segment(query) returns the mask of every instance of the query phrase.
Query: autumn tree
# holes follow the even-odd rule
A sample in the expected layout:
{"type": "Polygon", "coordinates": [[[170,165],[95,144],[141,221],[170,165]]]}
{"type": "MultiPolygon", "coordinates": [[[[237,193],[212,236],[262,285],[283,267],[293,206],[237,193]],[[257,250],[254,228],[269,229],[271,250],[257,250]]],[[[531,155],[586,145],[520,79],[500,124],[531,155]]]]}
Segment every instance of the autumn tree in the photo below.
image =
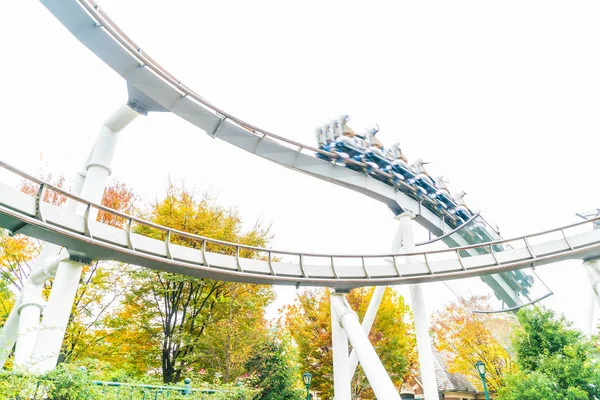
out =
{"type": "MultiPolygon", "coordinates": [[[[461,297],[455,302],[451,302],[443,309],[434,314],[431,328],[437,350],[441,352],[449,352],[450,358],[447,367],[451,373],[459,373],[467,377],[474,386],[481,388],[481,380],[474,367],[476,361],[483,361],[486,365],[486,379],[490,390],[495,391],[502,385],[504,376],[515,371],[516,367],[507,351],[487,328],[483,317],[471,312],[472,309],[489,309],[488,296],[473,296],[467,299],[461,297]]],[[[499,328],[514,325],[510,316],[503,315],[496,318],[493,323],[499,328]]]]}
{"type": "Polygon", "coordinates": [[[14,303],[14,297],[8,286],[4,281],[0,280],[0,327],[4,324],[7,318],[14,303]]]}
{"type": "Polygon", "coordinates": [[[207,326],[206,333],[199,344],[198,361],[209,372],[220,372],[225,382],[229,382],[245,373],[245,362],[256,353],[257,349],[263,345],[269,334],[263,313],[265,306],[275,297],[269,286],[234,283],[230,283],[226,286],[224,295],[219,304],[213,311],[214,323],[207,326]]]}
{"type": "MultiPolygon", "coordinates": [[[[299,294],[295,303],[285,308],[284,323],[297,346],[298,360],[304,370],[312,371],[313,379],[311,386],[320,391],[325,398],[333,396],[333,381],[331,339],[331,326],[329,296],[329,289],[316,289],[306,290],[299,294]]],[[[410,312],[402,297],[389,288],[384,296],[370,333],[369,338],[392,380],[398,388],[416,365],[416,357],[414,352],[415,342],[410,312]]],[[[373,288],[359,288],[351,291],[347,296],[348,302],[362,320],[373,292],[373,288]]],[[[374,396],[360,365],[352,381],[352,394],[354,399],[372,399],[374,396]]]]}
{"type": "MultiPolygon", "coordinates": [[[[13,293],[17,293],[22,290],[32,270],[33,262],[41,250],[41,243],[38,241],[24,235],[11,235],[5,230],[0,230],[0,278],[13,293]]],[[[44,201],[59,206],[65,202],[66,198],[55,191],[47,190],[44,196],[44,201]]],[[[19,189],[23,192],[33,196],[37,195],[40,186],[30,181],[23,180],[19,185],[19,189]]],[[[65,179],[62,175],[57,178],[50,174],[42,174],[41,179],[52,184],[57,187],[65,189],[65,179]]]]}
{"type": "MultiPolygon", "coordinates": [[[[131,284],[130,278],[121,272],[123,268],[122,264],[108,261],[101,262],[95,261],[90,265],[84,267],[81,280],[77,291],[61,350],[62,360],[69,361],[76,359],[81,359],[97,355],[96,344],[106,339],[107,331],[102,328],[102,319],[119,304],[125,292],[131,284]]],[[[105,188],[101,202],[103,206],[108,207],[125,214],[136,214],[138,196],[124,183],[112,182],[105,188]]],[[[98,215],[97,220],[105,224],[116,227],[124,227],[125,221],[113,214],[102,211],[98,215]]]]}
{"type": "MultiPolygon", "coordinates": [[[[179,382],[187,371],[201,368],[224,377],[226,381],[235,380],[239,374],[250,349],[249,345],[265,325],[263,314],[264,308],[274,298],[270,288],[211,280],[142,269],[135,269],[132,273],[136,286],[133,290],[134,295],[127,296],[116,317],[123,318],[126,312],[138,320],[131,325],[140,329],[142,336],[152,331],[151,339],[160,350],[160,368],[165,383],[179,382]]],[[[227,241],[255,246],[265,246],[269,239],[269,228],[263,228],[258,224],[248,232],[242,232],[242,222],[237,212],[217,205],[214,200],[206,196],[199,200],[183,188],[170,187],[164,199],[153,205],[148,217],[152,222],[190,233],[227,241]]],[[[171,243],[198,249],[202,242],[188,237],[172,235],[171,243]]],[[[138,226],[135,231],[146,236],[164,239],[164,233],[147,226],[138,226]]],[[[219,247],[208,244],[206,250],[227,254],[235,254],[235,248],[219,247]]],[[[245,251],[241,256],[252,257],[252,252],[245,251]]]]}
{"type": "MultiPolygon", "coordinates": [[[[112,262],[95,262],[91,265],[84,267],[80,284],[78,288],[61,350],[61,360],[67,361],[72,358],[85,357],[93,347],[94,342],[103,338],[96,335],[99,319],[116,303],[127,285],[122,282],[122,276],[115,271],[117,264],[112,262]]],[[[5,230],[0,235],[0,279],[4,288],[0,300],[3,304],[1,310],[10,311],[15,293],[21,291],[31,272],[33,261],[39,254],[43,243],[23,235],[10,236],[5,230]]],[[[137,197],[124,183],[112,182],[106,187],[102,199],[103,205],[125,213],[134,213],[137,197]]],[[[41,180],[67,191],[69,190],[64,176],[55,177],[50,174],[41,174],[41,180]]],[[[44,201],[57,206],[63,205],[66,200],[65,196],[51,189],[45,191],[44,201]]],[[[122,225],[123,221],[108,213],[101,212],[98,217],[98,221],[114,226],[122,225]]],[[[20,190],[32,196],[37,195],[40,186],[29,181],[23,181],[20,186],[20,190]]],[[[52,280],[45,282],[44,294],[47,298],[52,286],[52,280]]]]}

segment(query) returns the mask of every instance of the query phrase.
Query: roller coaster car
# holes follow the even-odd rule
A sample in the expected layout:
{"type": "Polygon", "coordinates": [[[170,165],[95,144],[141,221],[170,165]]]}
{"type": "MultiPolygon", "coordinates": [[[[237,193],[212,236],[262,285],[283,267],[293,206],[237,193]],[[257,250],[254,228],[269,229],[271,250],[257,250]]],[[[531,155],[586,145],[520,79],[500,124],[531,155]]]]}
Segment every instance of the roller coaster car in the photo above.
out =
{"type": "Polygon", "coordinates": [[[391,164],[389,160],[385,157],[382,150],[376,147],[371,146],[364,152],[364,160],[376,164],[378,168],[382,170],[387,172],[391,168],[391,164]]]}
{"type": "Polygon", "coordinates": [[[429,162],[425,162],[421,159],[417,159],[410,167],[411,170],[415,171],[415,176],[411,181],[423,188],[427,192],[428,196],[434,199],[441,195],[440,204],[445,208],[451,210],[455,209],[457,204],[445,188],[444,182],[439,182],[431,177],[430,175],[424,167],[429,162]]]}
{"type": "MultiPolygon", "coordinates": [[[[331,147],[339,156],[339,161],[353,160],[359,162],[364,162],[365,143],[363,139],[357,136],[354,137],[342,136],[333,142],[331,147]]],[[[362,167],[353,163],[347,162],[344,164],[350,169],[363,171],[362,167]]]]}
{"type": "Polygon", "coordinates": [[[515,291],[522,294],[522,295],[527,296],[530,294],[530,289],[535,281],[533,277],[525,274],[522,271],[518,270],[516,271],[512,271],[505,273],[501,274],[507,284],[515,291]]]}
{"type": "Polygon", "coordinates": [[[461,205],[460,205],[451,211],[454,214],[464,222],[467,222],[473,215],[471,211],[465,206],[461,205]]]}
{"type": "MultiPolygon", "coordinates": [[[[318,140],[319,149],[331,153],[335,152],[335,148],[332,148],[333,140],[333,133],[329,132],[329,128],[326,124],[324,127],[317,128],[316,132],[317,142],[318,140]]],[[[328,161],[333,161],[334,159],[333,157],[319,152],[315,152],[316,157],[328,161]]]]}
{"type": "MultiPolygon", "coordinates": [[[[318,158],[328,161],[342,162],[348,168],[358,171],[365,172],[376,179],[391,186],[419,202],[425,207],[441,218],[445,218],[453,229],[464,223],[463,213],[450,213],[449,210],[453,210],[457,207],[455,203],[441,199],[436,199],[439,191],[436,187],[436,183],[428,175],[422,166],[422,161],[418,160],[421,173],[417,173],[407,162],[396,143],[385,153],[381,143],[375,136],[378,131],[378,127],[367,130],[364,136],[356,134],[352,129],[347,126],[348,116],[344,115],[337,120],[324,125],[316,130],[319,149],[336,155],[332,156],[318,152],[315,154],[318,158]],[[363,163],[359,165],[348,160],[363,163]]],[[[448,200],[452,199],[448,194],[448,200]]]]}
{"type": "Polygon", "coordinates": [[[456,208],[456,205],[452,197],[447,190],[443,189],[438,189],[436,193],[436,198],[441,202],[446,205],[447,209],[452,209],[456,208]]]}

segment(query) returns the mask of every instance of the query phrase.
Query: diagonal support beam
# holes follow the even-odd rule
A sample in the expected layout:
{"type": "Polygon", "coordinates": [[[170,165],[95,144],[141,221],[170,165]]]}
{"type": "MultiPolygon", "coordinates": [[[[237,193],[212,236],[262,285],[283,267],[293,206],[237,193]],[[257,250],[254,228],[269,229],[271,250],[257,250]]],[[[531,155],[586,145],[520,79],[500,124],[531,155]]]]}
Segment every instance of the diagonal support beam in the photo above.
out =
{"type": "MultiPolygon", "coordinates": [[[[394,386],[390,378],[359,322],[357,314],[351,309],[343,293],[336,292],[331,294],[331,308],[335,311],[335,315],[346,334],[355,351],[375,395],[379,399],[401,400],[397,390],[394,386]]],[[[338,393],[336,393],[336,400],[345,400],[349,397],[338,397],[338,393]]],[[[336,367],[334,362],[334,377],[336,367]]],[[[349,375],[349,369],[344,372],[349,375]]]]}
{"type": "MultiPolygon", "coordinates": [[[[387,287],[377,286],[373,293],[368,307],[362,322],[362,326],[363,330],[368,337],[379,307],[387,287]]],[[[390,250],[390,254],[398,253],[401,247],[403,235],[402,226],[400,225],[397,230],[392,241],[390,250]]],[[[349,361],[350,365],[350,374],[351,380],[355,373],[358,363],[358,358],[354,350],[352,350],[349,361]]],[[[394,218],[399,221],[403,214],[400,214],[394,218]]]]}

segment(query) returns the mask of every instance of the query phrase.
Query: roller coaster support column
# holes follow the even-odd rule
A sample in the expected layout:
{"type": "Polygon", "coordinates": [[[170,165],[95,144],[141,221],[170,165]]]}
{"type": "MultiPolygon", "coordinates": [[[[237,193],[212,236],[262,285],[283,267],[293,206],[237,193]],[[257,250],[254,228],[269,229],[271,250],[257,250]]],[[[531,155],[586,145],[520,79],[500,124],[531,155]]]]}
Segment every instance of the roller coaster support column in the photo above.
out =
{"type": "MultiPolygon", "coordinates": [[[[595,315],[596,303],[600,306],[600,257],[591,257],[593,258],[584,259],[584,265],[590,282],[592,287],[592,297],[590,300],[589,316],[587,334],[591,337],[595,332],[595,321],[594,317],[595,315]]],[[[592,211],[579,213],[575,214],[579,217],[585,220],[600,217],[600,208],[592,211]]],[[[600,230],[600,220],[596,220],[593,224],[593,230],[600,230]]]]}
{"type": "Polygon", "coordinates": [[[44,282],[50,278],[55,274],[60,261],[69,256],[57,249],[53,245],[44,247],[21,293],[18,304],[15,305],[15,310],[18,317],[18,333],[15,350],[14,365],[15,369],[27,369],[33,352],[38,333],[40,320],[43,310],[43,303],[42,294],[44,282]]]}
{"type": "MultiPolygon", "coordinates": [[[[434,367],[434,361],[429,332],[429,318],[427,314],[421,284],[413,284],[409,286],[416,333],[418,355],[425,400],[437,400],[439,396],[434,367]]],[[[402,233],[402,247],[405,253],[410,253],[415,251],[415,244],[412,224],[413,214],[409,212],[405,212],[399,216],[400,226],[400,230],[402,233]]]]}
{"type": "Polygon", "coordinates": [[[332,334],[333,375],[334,387],[334,396],[335,400],[351,400],[351,376],[349,372],[349,358],[348,353],[349,349],[348,336],[340,324],[340,318],[334,306],[333,296],[344,296],[344,294],[339,292],[332,292],[330,298],[330,306],[332,334]]]}
{"type": "MultiPolygon", "coordinates": [[[[359,322],[357,314],[352,310],[347,301],[344,293],[334,292],[331,296],[332,317],[336,318],[332,322],[332,328],[338,323],[342,327],[354,349],[375,395],[379,399],[383,399],[400,400],[399,391],[394,385],[376,353],[367,336],[364,332],[359,322]]],[[[345,348],[334,348],[334,383],[336,391],[335,396],[336,400],[350,400],[350,378],[347,360],[348,360],[348,350],[347,343],[345,348]],[[336,365],[336,349],[343,354],[345,354],[345,365],[336,365]],[[340,388],[340,392],[337,391],[338,387],[335,381],[339,376],[343,376],[344,388],[340,388]],[[336,373],[336,366],[341,370],[336,373]]]]}
{"type": "MultiPolygon", "coordinates": [[[[44,243],[41,253],[38,257],[25,286],[19,295],[0,334],[0,369],[2,369],[19,335],[20,343],[15,350],[15,358],[14,365],[18,368],[28,368],[39,327],[40,312],[42,308],[41,297],[44,281],[54,276],[58,265],[56,259],[60,255],[61,247],[50,243],[44,243]],[[23,302],[23,296],[40,300],[33,302],[29,301],[23,302]]],[[[83,168],[79,171],[72,185],[71,193],[79,197],[85,178],[85,168],[90,160],[91,152],[83,168]]],[[[69,197],[65,205],[66,209],[75,211],[77,203],[69,197]]]]}
{"type": "MultiPolygon", "coordinates": [[[[591,336],[596,331],[595,326],[594,314],[595,316],[596,303],[600,306],[600,257],[593,257],[595,258],[585,259],[584,261],[584,265],[589,279],[592,287],[593,294],[595,301],[590,305],[589,326],[587,333],[591,336]]],[[[595,225],[595,229],[599,229],[600,227],[596,226],[595,225]]]]}
{"type": "MultiPolygon", "coordinates": [[[[369,335],[371,329],[377,312],[383,297],[387,288],[386,286],[376,286],[371,297],[369,305],[362,322],[362,327],[365,334],[369,335]]],[[[399,252],[402,244],[402,239],[403,233],[400,225],[399,226],[393,239],[390,250],[390,254],[394,254],[399,252]]],[[[358,359],[355,351],[353,349],[350,355],[350,378],[352,379],[358,365],[358,359]]],[[[398,221],[403,215],[399,215],[394,218],[398,221]]]]}
{"type": "MultiPolygon", "coordinates": [[[[31,359],[31,371],[38,373],[42,373],[53,369],[57,362],[69,317],[83,268],[83,263],[67,259],[59,264],[44,316],[42,320],[41,328],[46,330],[37,339],[31,359]]],[[[111,173],[111,167],[119,132],[140,114],[129,106],[124,104],[110,117],[104,122],[91,154],[89,161],[86,167],[86,176],[81,191],[81,197],[91,202],[99,203],[101,201],[107,179],[111,173]]],[[[97,210],[90,210],[89,220],[95,221],[97,210]]],[[[85,205],[78,210],[79,215],[84,213],[85,205]]]]}

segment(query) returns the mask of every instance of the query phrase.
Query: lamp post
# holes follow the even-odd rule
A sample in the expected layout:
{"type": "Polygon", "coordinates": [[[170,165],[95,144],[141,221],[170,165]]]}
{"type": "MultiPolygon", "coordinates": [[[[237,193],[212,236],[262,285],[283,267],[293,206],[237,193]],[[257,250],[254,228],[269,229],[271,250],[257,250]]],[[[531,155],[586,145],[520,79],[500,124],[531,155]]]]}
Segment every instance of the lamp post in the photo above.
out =
{"type": "Polygon", "coordinates": [[[312,376],[313,375],[308,372],[305,372],[302,376],[303,381],[307,391],[306,400],[310,400],[310,387],[312,376]]]}
{"type": "Polygon", "coordinates": [[[484,391],[484,395],[485,393],[486,400],[489,400],[489,396],[486,383],[485,377],[486,369],[485,365],[482,361],[478,361],[474,366],[475,366],[475,368],[478,372],[482,380],[484,391]]]}

